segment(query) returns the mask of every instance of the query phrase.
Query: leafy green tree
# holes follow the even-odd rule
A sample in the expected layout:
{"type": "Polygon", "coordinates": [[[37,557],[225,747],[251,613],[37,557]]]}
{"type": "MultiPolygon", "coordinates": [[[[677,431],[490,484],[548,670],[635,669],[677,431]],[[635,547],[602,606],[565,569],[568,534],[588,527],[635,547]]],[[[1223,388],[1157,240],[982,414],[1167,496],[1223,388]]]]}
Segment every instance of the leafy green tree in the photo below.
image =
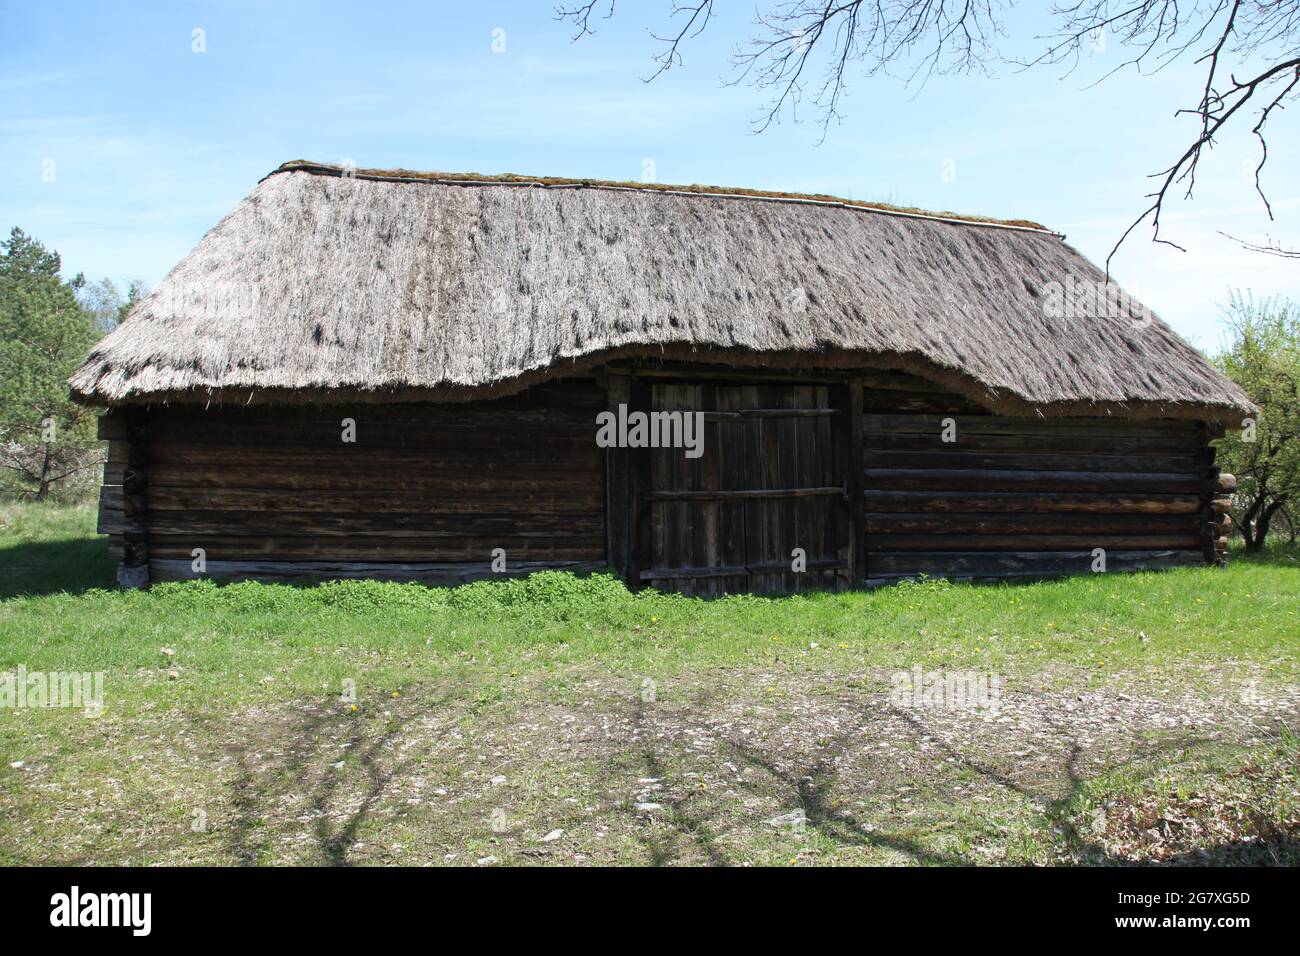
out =
{"type": "Polygon", "coordinates": [[[90,469],[100,461],[94,435],[95,413],[70,401],[66,380],[101,334],[76,295],[84,283],[80,276],[68,283],[60,277],[61,257],[16,227],[6,241],[0,242],[0,466],[7,470],[25,493],[43,501],[61,483],[90,469]]]}
{"type": "Polygon", "coordinates": [[[1220,369],[1240,385],[1260,409],[1258,417],[1244,421],[1240,429],[1231,429],[1219,446],[1218,460],[1224,471],[1235,474],[1239,482],[1232,509],[1233,522],[1243,537],[1248,551],[1258,551],[1279,519],[1286,522],[1293,542],[1300,503],[1300,312],[1294,302],[1273,299],[1256,302],[1248,296],[1234,295],[1229,308],[1229,325],[1233,336],[1230,346],[1215,360],[1220,369]]]}

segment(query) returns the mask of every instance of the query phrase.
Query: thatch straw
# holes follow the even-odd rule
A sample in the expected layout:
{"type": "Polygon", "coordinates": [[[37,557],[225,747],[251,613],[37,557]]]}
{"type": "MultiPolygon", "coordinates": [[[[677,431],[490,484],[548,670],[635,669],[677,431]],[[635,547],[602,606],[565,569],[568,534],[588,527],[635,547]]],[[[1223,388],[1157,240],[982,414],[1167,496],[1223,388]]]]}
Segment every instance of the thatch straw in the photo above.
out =
{"type": "Polygon", "coordinates": [[[903,210],[793,201],[786,196],[640,189],[562,181],[460,180],[429,174],[358,172],[295,163],[262,181],[92,353],[70,382],[75,396],[87,402],[467,399],[509,393],[539,380],[586,369],[617,357],[656,356],[785,368],[896,367],[922,374],[999,412],[1233,419],[1253,410],[1243,393],[1155,317],[1056,316],[1044,306],[1053,283],[1104,283],[1104,275],[1054,234],[1021,224],[962,222],[903,210]]]}

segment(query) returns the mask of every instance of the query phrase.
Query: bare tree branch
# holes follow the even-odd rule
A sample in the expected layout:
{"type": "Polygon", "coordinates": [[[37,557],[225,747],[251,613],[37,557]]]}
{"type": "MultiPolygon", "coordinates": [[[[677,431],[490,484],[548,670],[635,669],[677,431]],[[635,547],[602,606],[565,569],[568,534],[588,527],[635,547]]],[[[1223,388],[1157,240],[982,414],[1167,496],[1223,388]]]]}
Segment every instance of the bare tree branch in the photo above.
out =
{"type": "Polygon", "coordinates": [[[1280,243],[1272,241],[1271,237],[1266,237],[1265,243],[1253,243],[1220,231],[1219,234],[1239,244],[1247,250],[1286,258],[1293,258],[1300,259],[1300,249],[1284,248],[1280,243]]]}
{"type": "MultiPolygon", "coordinates": [[[[753,35],[733,47],[731,84],[748,83],[769,96],[753,125],[761,133],[787,113],[796,123],[805,100],[821,113],[821,138],[839,120],[851,73],[895,75],[907,85],[940,74],[988,72],[999,61],[1022,69],[1061,64],[1067,76],[1110,34],[1127,55],[1090,86],[1131,67],[1144,77],[1192,54],[1206,68],[1196,106],[1175,112],[1197,118],[1197,131],[1170,165],[1151,176],[1159,185],[1144,197],[1152,201],[1122,234],[1107,257],[1106,266],[1137,227],[1150,220],[1153,242],[1184,248],[1161,236],[1161,215],[1173,188],[1180,185],[1182,198],[1193,199],[1202,151],[1242,124],[1241,116],[1254,113],[1253,133],[1261,149],[1254,175],[1254,187],[1271,219],[1273,211],[1261,179],[1269,154],[1265,128],[1269,120],[1300,92],[1300,0],[1060,0],[1052,10],[1056,25],[1043,52],[1028,59],[1003,59],[996,42],[1004,35],[1002,16],[1017,0],[770,0],[755,11],[753,35]]],[[[685,17],[680,29],[650,35],[664,47],[653,59],[657,66],[649,81],[681,63],[684,44],[700,35],[715,15],[713,0],[673,1],[669,18],[685,17]]],[[[591,20],[602,8],[606,19],[614,15],[614,0],[591,0],[576,6],[556,8],[556,16],[576,26],[575,40],[592,33],[591,20]]],[[[1291,257],[1283,250],[1266,246],[1258,250],[1291,257]]]]}

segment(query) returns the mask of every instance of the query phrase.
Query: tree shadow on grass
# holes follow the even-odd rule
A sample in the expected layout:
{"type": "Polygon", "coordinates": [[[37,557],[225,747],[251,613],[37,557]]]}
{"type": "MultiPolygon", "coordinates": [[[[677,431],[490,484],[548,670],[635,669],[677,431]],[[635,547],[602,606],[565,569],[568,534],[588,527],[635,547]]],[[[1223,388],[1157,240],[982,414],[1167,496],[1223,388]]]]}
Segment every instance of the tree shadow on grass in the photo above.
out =
{"type": "MultiPolygon", "coordinates": [[[[1069,745],[1060,767],[1060,787],[1038,789],[1018,782],[1010,774],[974,758],[947,743],[940,745],[947,756],[1006,790],[1043,805],[1044,824],[1060,838],[1054,848],[1068,863],[1101,866],[1220,866],[1271,865],[1294,866],[1300,859],[1300,838],[1294,832],[1286,832],[1265,820],[1256,837],[1229,841],[1155,859],[1137,861],[1115,853],[1078,820],[1081,801],[1090,782],[1104,778],[1117,770],[1139,768],[1141,780],[1154,783],[1167,766],[1166,758],[1218,745],[1214,737],[1182,732],[1155,742],[1140,742],[1120,759],[1111,761],[1086,777],[1079,771],[1079,762],[1084,752],[1076,738],[1065,729],[1049,719],[1047,729],[1069,745]]],[[[904,718],[922,732],[925,725],[912,713],[904,718]]]]}
{"type": "MultiPolygon", "coordinates": [[[[231,785],[234,819],[227,829],[226,850],[239,865],[293,862],[338,866],[352,865],[351,853],[362,830],[382,802],[436,744],[441,735],[422,736],[419,745],[400,747],[411,724],[451,697],[425,696],[402,699],[402,713],[383,719],[353,716],[333,702],[321,703],[290,721],[263,727],[259,736],[230,748],[239,771],[231,785]],[[300,834],[304,816],[310,817],[310,859],[290,861],[275,858],[276,844],[283,838],[300,834]],[[260,752],[275,752],[275,760],[259,761],[260,752]]],[[[409,812],[404,806],[395,813],[399,818],[409,812]]]]}
{"type": "Polygon", "coordinates": [[[840,782],[839,758],[845,754],[850,745],[862,739],[861,728],[855,728],[833,738],[814,761],[793,772],[781,770],[774,759],[757,748],[737,741],[730,742],[731,753],[752,767],[764,771],[770,783],[761,788],[750,785],[749,790],[774,789],[777,795],[784,794],[788,805],[799,804],[794,808],[803,812],[804,825],[839,846],[886,849],[903,854],[918,865],[964,865],[970,862],[957,855],[928,848],[912,837],[886,830],[865,831],[851,815],[835,812],[829,795],[840,782]]]}
{"type": "MultiPolygon", "coordinates": [[[[733,739],[723,743],[732,758],[760,772],[759,779],[738,784],[752,794],[803,811],[805,826],[831,842],[848,847],[879,847],[903,853],[918,863],[932,865],[958,865],[968,862],[954,855],[930,850],[908,836],[884,831],[868,833],[859,828],[852,819],[835,812],[828,796],[839,781],[838,759],[853,743],[861,741],[862,729],[857,726],[833,739],[812,762],[792,772],[780,769],[781,756],[733,739]]],[[[732,865],[738,861],[721,845],[720,839],[737,825],[723,809],[685,786],[686,794],[679,799],[667,799],[655,818],[667,827],[653,827],[643,818],[638,837],[654,867],[681,863],[687,850],[695,850],[709,865],[732,865]]],[[[643,701],[636,702],[632,724],[643,742],[632,753],[634,767],[646,777],[658,781],[671,779],[681,746],[665,742],[643,701]]],[[[674,721],[699,719],[707,715],[709,700],[716,690],[697,697],[686,712],[676,712],[674,721]]],[[[626,773],[626,762],[619,767],[626,773]]]]}
{"type": "Polygon", "coordinates": [[[102,537],[76,538],[24,542],[0,548],[0,600],[26,596],[38,596],[61,593],[80,594],[92,589],[106,589],[116,586],[116,562],[108,557],[106,539],[102,537]]]}
{"type": "MultiPolygon", "coordinates": [[[[682,799],[669,801],[665,808],[668,828],[658,831],[646,826],[638,826],[638,837],[649,858],[650,864],[657,867],[671,865],[681,858],[683,847],[694,848],[710,865],[723,866],[732,863],[727,854],[719,845],[713,812],[688,796],[682,799]]],[[[645,733],[645,742],[631,753],[632,761],[644,778],[663,781],[672,775],[671,765],[665,763],[647,722],[646,703],[638,698],[634,706],[633,728],[645,733]]],[[[707,706],[709,694],[694,701],[693,711],[702,711],[707,706]]],[[[637,823],[649,823],[643,819],[637,823]]]]}
{"type": "MultiPolygon", "coordinates": [[[[907,740],[930,740],[939,751],[929,762],[939,775],[933,779],[899,776],[898,784],[914,780],[921,788],[965,777],[977,777],[1030,811],[1048,837],[1047,846],[1053,862],[1090,865],[1133,865],[1110,850],[1079,815],[1090,783],[1121,768],[1141,768],[1154,777],[1172,756],[1216,744],[1213,738],[1189,732],[1155,741],[1135,740],[1130,748],[1083,771],[1086,749],[1073,729],[1047,719],[1042,733],[1057,743],[1061,754],[1032,768],[1002,767],[994,754],[984,755],[974,748],[938,740],[922,715],[893,711],[906,728],[907,740]]],[[[888,850],[920,865],[969,865],[975,861],[966,853],[928,844],[910,823],[901,827],[887,816],[870,818],[841,809],[849,800],[866,795],[851,752],[878,740],[872,735],[878,721],[865,719],[820,743],[815,753],[798,753],[733,737],[722,739],[723,754],[737,765],[735,787],[773,807],[777,817],[793,814],[792,822],[837,847],[888,850]]],[[[730,865],[741,861],[725,845],[733,834],[752,844],[753,832],[772,822],[736,816],[736,804],[697,793],[678,771],[692,750],[674,731],[703,725],[710,711],[707,693],[668,715],[638,701],[631,716],[637,743],[618,755],[606,769],[606,776],[626,776],[630,771],[663,783],[662,796],[647,797],[661,806],[650,816],[626,804],[624,812],[637,816],[638,836],[652,866],[689,862],[692,856],[712,865],[730,865]]],[[[1289,837],[1264,847],[1215,847],[1165,861],[1171,864],[1207,864],[1295,859],[1295,841],[1289,837]]],[[[956,811],[965,798],[955,794],[945,806],[956,811]]],[[[877,778],[880,768],[871,768],[869,775],[877,778]]]]}
{"type": "MultiPolygon", "coordinates": [[[[947,758],[1000,788],[1042,808],[1044,824],[1059,838],[1053,849],[1075,862],[1093,865],[1125,862],[1112,856],[1099,840],[1080,826],[1076,814],[1078,803],[1090,781],[1097,779],[1120,768],[1143,764],[1154,770],[1159,759],[1174,753],[1212,744],[1213,739],[1191,734],[1181,734],[1148,746],[1139,746],[1119,760],[1102,767],[1086,778],[1078,766],[1085,750],[1075,736],[1049,719],[1046,730],[1066,745],[1065,757],[1040,788],[1020,782],[1009,772],[977,758],[946,742],[939,741],[938,746],[947,758]]],[[[927,732],[925,725],[915,714],[903,712],[903,719],[919,734],[927,732]]]]}

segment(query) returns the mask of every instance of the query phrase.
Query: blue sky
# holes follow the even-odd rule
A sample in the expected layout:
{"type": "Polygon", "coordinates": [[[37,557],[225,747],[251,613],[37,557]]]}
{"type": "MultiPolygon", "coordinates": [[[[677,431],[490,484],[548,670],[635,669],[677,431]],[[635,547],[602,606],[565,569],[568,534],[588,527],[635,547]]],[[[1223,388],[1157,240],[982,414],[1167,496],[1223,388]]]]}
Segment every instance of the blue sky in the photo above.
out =
{"type": "MultiPolygon", "coordinates": [[[[815,121],[750,132],[763,95],[746,86],[727,86],[729,45],[749,34],[753,3],[723,3],[723,14],[686,50],[684,66],[647,85],[657,47],[647,31],[667,29],[669,2],[622,3],[614,21],[598,21],[598,35],[571,44],[572,26],[554,22],[551,3],[454,3],[206,2],[43,4],[0,0],[0,211],[0,228],[20,226],[62,252],[65,272],[154,284],[264,175],[284,160],[302,158],[383,167],[638,179],[650,159],[659,181],[808,191],[1045,222],[1098,263],[1144,204],[1149,174],[1169,163],[1193,120],[1172,115],[1193,96],[1201,75],[1190,63],[1143,78],[1127,72],[1087,89],[1089,82],[1117,63],[1121,52],[1113,41],[1065,80],[1050,69],[1024,73],[1002,68],[994,78],[938,77],[909,88],[890,78],[854,78],[842,121],[822,142],[815,121]],[[207,52],[192,52],[194,28],[203,29],[207,52]]],[[[1257,157],[1248,136],[1224,141],[1203,164],[1195,202],[1174,204],[1165,215],[1166,236],[1187,247],[1186,254],[1135,235],[1112,263],[1116,278],[1194,343],[1213,352],[1221,340],[1220,307],[1233,287],[1300,298],[1300,272],[1292,262],[1243,251],[1218,232],[1300,245],[1300,156],[1294,116],[1276,119],[1265,181],[1277,220],[1270,224],[1243,169],[1257,157]]],[[[1041,23],[1012,13],[1009,42],[1030,48],[1041,23]]]]}

